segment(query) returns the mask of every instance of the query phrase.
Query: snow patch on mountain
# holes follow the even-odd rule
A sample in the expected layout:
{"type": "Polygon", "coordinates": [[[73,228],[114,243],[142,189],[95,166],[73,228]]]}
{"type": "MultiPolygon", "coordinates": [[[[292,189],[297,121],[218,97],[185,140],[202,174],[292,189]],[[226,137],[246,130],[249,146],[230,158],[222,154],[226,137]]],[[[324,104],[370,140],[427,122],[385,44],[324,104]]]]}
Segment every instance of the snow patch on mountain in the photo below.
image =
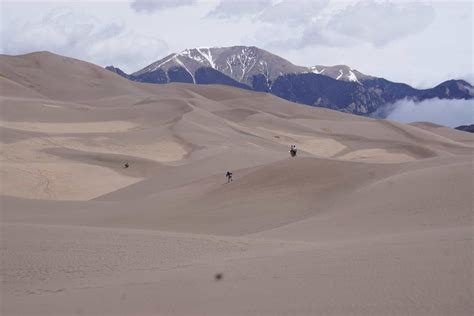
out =
{"type": "Polygon", "coordinates": [[[181,52],[177,55],[192,59],[200,63],[204,63],[206,61],[198,55],[197,56],[193,55],[191,50],[185,50],[181,52]]]}
{"type": "Polygon", "coordinates": [[[310,67],[310,72],[317,74],[322,74],[325,70],[325,68],[321,68],[321,70],[318,70],[316,66],[312,66],[314,67],[310,67]]]}
{"type": "Polygon", "coordinates": [[[200,48],[195,49],[209,62],[210,66],[214,69],[216,69],[216,65],[215,65],[211,51],[209,48],[205,48],[202,50],[207,50],[207,52],[203,52],[200,48]]]}
{"type": "Polygon", "coordinates": [[[347,75],[349,81],[357,82],[360,83],[357,77],[352,70],[349,70],[349,75],[347,75]]]}

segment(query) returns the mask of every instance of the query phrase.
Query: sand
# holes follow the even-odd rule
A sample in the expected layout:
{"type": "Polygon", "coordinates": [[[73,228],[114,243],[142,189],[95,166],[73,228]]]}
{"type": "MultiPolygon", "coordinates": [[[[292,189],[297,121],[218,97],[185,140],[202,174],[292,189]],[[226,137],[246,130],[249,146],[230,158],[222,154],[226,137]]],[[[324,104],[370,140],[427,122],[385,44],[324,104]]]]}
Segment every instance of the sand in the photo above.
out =
{"type": "Polygon", "coordinates": [[[270,130],[262,127],[262,129],[266,130],[272,133],[276,141],[282,144],[292,144],[296,145],[298,149],[316,156],[327,157],[332,157],[346,148],[346,146],[339,142],[331,138],[316,137],[315,135],[305,135],[289,133],[281,130],[270,130]]]}
{"type": "Polygon", "coordinates": [[[338,157],[339,159],[343,159],[359,161],[376,162],[394,163],[401,162],[405,162],[414,160],[415,158],[409,155],[402,153],[391,153],[384,149],[378,148],[372,149],[365,149],[353,151],[338,157]]]}
{"type": "Polygon", "coordinates": [[[0,121],[0,127],[5,127],[19,130],[51,134],[80,133],[111,133],[124,132],[133,128],[135,125],[130,122],[113,121],[109,122],[92,122],[70,123],[46,123],[24,122],[8,122],[0,121]]]}
{"type": "Polygon", "coordinates": [[[474,313],[473,246],[473,135],[426,122],[407,124],[371,119],[292,103],[266,94],[215,85],[201,86],[182,84],[154,85],[131,82],[90,63],[43,52],[19,56],[0,56],[1,112],[0,138],[1,210],[1,315],[451,315],[470,315],[474,313]],[[289,145],[295,143],[300,150],[297,158],[289,158],[289,145]],[[235,181],[227,183],[223,174],[232,169],[235,181]]]}

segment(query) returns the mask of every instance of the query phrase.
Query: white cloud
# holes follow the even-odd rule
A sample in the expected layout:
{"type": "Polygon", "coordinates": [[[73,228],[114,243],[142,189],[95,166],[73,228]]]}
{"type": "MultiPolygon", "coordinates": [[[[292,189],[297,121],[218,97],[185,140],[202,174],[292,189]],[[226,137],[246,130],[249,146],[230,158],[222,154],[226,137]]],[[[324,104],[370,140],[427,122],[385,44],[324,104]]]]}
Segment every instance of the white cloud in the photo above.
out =
{"type": "Polygon", "coordinates": [[[116,36],[105,39],[107,40],[97,41],[89,48],[88,53],[95,62],[101,65],[106,65],[113,64],[120,67],[125,71],[129,73],[141,68],[161,57],[167,49],[166,43],[161,40],[149,36],[138,34],[133,31],[127,31],[116,36]]]}
{"type": "Polygon", "coordinates": [[[273,24],[278,24],[282,23],[296,26],[306,24],[317,17],[321,12],[329,4],[329,0],[285,0],[275,4],[267,8],[257,17],[260,21],[273,24]]]}
{"type": "Polygon", "coordinates": [[[403,37],[420,32],[433,22],[434,18],[434,9],[428,4],[412,2],[403,4],[391,2],[362,1],[347,7],[343,10],[332,16],[327,25],[327,28],[342,34],[380,46],[403,37]]]}
{"type": "MultiPolygon", "coordinates": [[[[297,10],[301,14],[288,14],[285,18],[285,12],[292,12],[292,1],[285,1],[280,4],[281,8],[280,13],[274,15],[274,21],[282,23],[286,20],[293,25],[298,25],[299,20],[304,27],[301,33],[295,32],[293,37],[287,40],[273,41],[272,45],[279,44],[285,46],[290,42],[300,48],[315,46],[338,47],[345,47],[356,46],[366,43],[376,46],[383,46],[389,43],[397,41],[405,37],[416,34],[422,31],[434,21],[434,9],[429,5],[421,3],[405,3],[361,1],[330,13],[320,14],[323,9],[328,5],[329,1],[306,1],[296,2],[300,5],[293,6],[293,10],[297,10]],[[288,2],[286,6],[283,5],[288,2]]],[[[266,17],[266,12],[271,12],[272,8],[263,13],[262,17],[266,17]]]]}
{"type": "Polygon", "coordinates": [[[39,19],[23,22],[17,21],[13,26],[5,25],[2,29],[2,52],[8,54],[18,54],[46,50],[56,53],[89,61],[102,65],[111,64],[126,66],[125,72],[134,70],[161,55],[168,49],[165,42],[154,37],[140,34],[127,28],[121,23],[114,22],[104,23],[97,17],[66,8],[59,8],[51,11],[39,19]]]}
{"type": "Polygon", "coordinates": [[[402,100],[398,101],[391,106],[392,111],[387,118],[393,120],[405,123],[423,121],[430,122],[451,127],[456,127],[462,125],[474,124],[474,100],[456,100],[430,99],[417,103],[411,100],[402,100]]]}
{"type": "Polygon", "coordinates": [[[225,19],[229,18],[232,19],[238,19],[244,16],[248,16],[249,15],[254,16],[263,11],[267,7],[272,6],[272,0],[221,0],[218,4],[213,10],[208,13],[207,17],[211,17],[225,19]]]}
{"type": "Polygon", "coordinates": [[[218,6],[208,14],[208,17],[231,18],[239,18],[245,16],[251,16],[253,22],[261,24],[256,26],[256,32],[261,34],[261,29],[266,27],[262,23],[279,29],[283,26],[292,31],[290,37],[282,37],[280,33],[276,36],[267,36],[265,43],[270,47],[293,45],[300,48],[312,46],[320,46],[339,47],[355,46],[363,42],[378,46],[382,46],[422,31],[434,21],[435,15],[433,7],[427,4],[418,2],[401,2],[385,1],[381,2],[369,1],[359,1],[349,5],[342,6],[326,0],[283,0],[275,3],[270,0],[257,0],[251,1],[243,0],[221,0],[218,6]],[[330,10],[331,6],[339,9],[330,10]]]}
{"type": "Polygon", "coordinates": [[[130,5],[131,8],[137,12],[142,13],[152,13],[156,11],[172,8],[193,5],[197,0],[134,0],[130,5]]]}
{"type": "Polygon", "coordinates": [[[320,11],[329,4],[330,0],[282,0],[278,1],[268,0],[220,0],[218,4],[213,10],[208,13],[207,17],[226,19],[237,19],[245,17],[251,17],[253,22],[262,22],[267,24],[276,25],[285,24],[293,26],[302,25],[307,23],[319,15],[320,11]]]}

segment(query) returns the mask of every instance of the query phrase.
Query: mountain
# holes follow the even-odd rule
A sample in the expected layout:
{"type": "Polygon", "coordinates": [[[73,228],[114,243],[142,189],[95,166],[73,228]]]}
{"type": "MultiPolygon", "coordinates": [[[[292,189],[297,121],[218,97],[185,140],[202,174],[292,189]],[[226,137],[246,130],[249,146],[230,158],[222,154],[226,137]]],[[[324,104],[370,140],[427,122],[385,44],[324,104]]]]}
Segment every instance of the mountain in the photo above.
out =
{"type": "Polygon", "coordinates": [[[468,132],[470,133],[474,133],[474,124],[469,124],[471,125],[464,125],[456,127],[455,129],[462,131],[468,132]]]}
{"type": "Polygon", "coordinates": [[[310,72],[317,74],[321,74],[332,78],[338,80],[354,82],[360,82],[360,80],[375,78],[362,73],[345,65],[326,66],[317,65],[309,68],[310,72]]]}
{"type": "Polygon", "coordinates": [[[295,65],[285,59],[257,47],[233,46],[234,47],[194,48],[171,54],[130,75],[115,67],[109,65],[107,69],[131,80],[142,82],[163,84],[173,82],[178,82],[200,84],[220,84],[263,92],[271,93],[284,99],[308,105],[333,109],[344,112],[368,116],[383,112],[378,110],[386,105],[405,98],[412,99],[419,101],[432,98],[447,99],[472,99],[474,95],[472,85],[462,80],[450,80],[442,83],[431,89],[416,89],[406,84],[393,82],[383,78],[367,75],[345,65],[328,66],[318,65],[307,67],[295,65]]]}
{"type": "Polygon", "coordinates": [[[253,77],[257,75],[262,75],[269,81],[273,80],[283,74],[292,73],[300,73],[308,70],[307,67],[296,66],[284,59],[259,48],[242,46],[235,46],[231,47],[199,48],[187,49],[179,53],[172,54],[132,74],[134,76],[139,78],[144,74],[152,72],[161,69],[167,72],[171,69],[176,68],[184,68],[190,75],[193,82],[197,83],[195,76],[197,70],[201,68],[212,68],[241,83],[252,87],[253,77]]]}

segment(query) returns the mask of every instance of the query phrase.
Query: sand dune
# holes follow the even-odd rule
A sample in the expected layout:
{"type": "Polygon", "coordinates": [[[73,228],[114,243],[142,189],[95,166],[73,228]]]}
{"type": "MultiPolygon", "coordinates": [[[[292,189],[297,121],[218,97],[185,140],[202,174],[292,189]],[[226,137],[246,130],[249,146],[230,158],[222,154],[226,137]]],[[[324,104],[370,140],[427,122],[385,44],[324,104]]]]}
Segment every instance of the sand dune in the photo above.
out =
{"type": "Polygon", "coordinates": [[[267,94],[214,85],[204,86],[181,84],[157,85],[134,83],[87,62],[43,52],[19,56],[0,56],[1,112],[0,133],[2,287],[1,296],[1,315],[45,314],[50,315],[469,315],[474,313],[472,276],[473,242],[473,135],[429,123],[404,124],[349,115],[340,112],[294,104],[267,94]],[[288,151],[290,143],[299,146],[299,157],[290,158],[288,151]],[[227,184],[224,174],[228,170],[234,171],[234,181],[227,184]]]}
{"type": "Polygon", "coordinates": [[[377,148],[372,149],[364,149],[353,151],[344,155],[337,157],[340,159],[354,160],[358,161],[375,162],[384,162],[388,163],[395,162],[405,162],[410,161],[415,159],[407,154],[401,153],[391,153],[386,151],[388,150],[377,148]]]}
{"type": "Polygon", "coordinates": [[[0,127],[5,127],[17,130],[29,131],[42,133],[55,134],[62,134],[101,133],[110,133],[125,132],[135,127],[134,123],[123,121],[115,121],[68,123],[46,123],[24,122],[10,122],[0,121],[0,127]]]}

